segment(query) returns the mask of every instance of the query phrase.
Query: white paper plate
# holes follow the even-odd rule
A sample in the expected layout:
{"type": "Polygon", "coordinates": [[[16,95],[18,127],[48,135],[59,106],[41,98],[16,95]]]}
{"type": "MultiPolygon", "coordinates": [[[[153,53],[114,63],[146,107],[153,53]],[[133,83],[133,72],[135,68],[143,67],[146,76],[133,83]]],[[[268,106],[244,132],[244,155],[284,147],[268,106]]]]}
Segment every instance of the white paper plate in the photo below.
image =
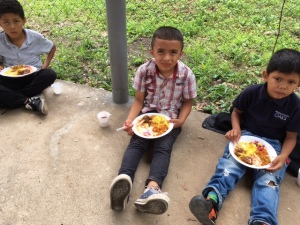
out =
{"type": "MultiPolygon", "coordinates": [[[[272,162],[277,156],[277,154],[275,150],[269,143],[264,140],[257,137],[251,136],[241,136],[241,139],[240,137],[239,142],[252,142],[257,141],[261,143],[265,146],[270,158],[272,162]]],[[[238,143],[234,143],[230,142],[229,145],[229,149],[231,154],[234,158],[235,159],[242,164],[248,167],[258,169],[264,169],[270,167],[270,165],[261,166],[257,166],[251,165],[246,163],[241,160],[235,155],[234,150],[237,144],[238,143]]]]}
{"type": "Polygon", "coordinates": [[[143,133],[139,132],[136,125],[138,124],[136,123],[145,116],[147,115],[150,116],[157,115],[164,116],[167,120],[171,120],[169,119],[171,118],[163,114],[157,113],[147,113],[143,114],[134,119],[135,120],[131,123],[134,124],[132,128],[132,129],[136,135],[137,135],[143,138],[149,139],[153,139],[161,137],[167,134],[173,129],[174,125],[173,123],[169,123],[169,127],[167,131],[164,133],[158,136],[153,136],[143,135],[143,133]]]}
{"type": "Polygon", "coordinates": [[[28,65],[24,65],[25,67],[29,67],[31,72],[27,74],[21,75],[11,75],[7,74],[6,75],[7,71],[13,66],[5,68],[1,71],[0,70],[0,75],[8,77],[17,78],[27,76],[37,71],[37,68],[33,66],[28,65]]]}

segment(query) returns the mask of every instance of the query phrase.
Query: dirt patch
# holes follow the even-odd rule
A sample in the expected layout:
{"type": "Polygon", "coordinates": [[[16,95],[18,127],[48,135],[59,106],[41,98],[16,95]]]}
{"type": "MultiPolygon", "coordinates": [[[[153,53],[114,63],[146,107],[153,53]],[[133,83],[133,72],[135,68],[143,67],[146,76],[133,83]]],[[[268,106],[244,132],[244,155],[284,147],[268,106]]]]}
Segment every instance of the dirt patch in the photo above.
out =
{"type": "Polygon", "coordinates": [[[133,42],[134,43],[129,44],[128,53],[129,56],[134,56],[141,57],[146,56],[147,58],[151,57],[150,51],[151,45],[151,38],[138,38],[138,39],[133,42]]]}

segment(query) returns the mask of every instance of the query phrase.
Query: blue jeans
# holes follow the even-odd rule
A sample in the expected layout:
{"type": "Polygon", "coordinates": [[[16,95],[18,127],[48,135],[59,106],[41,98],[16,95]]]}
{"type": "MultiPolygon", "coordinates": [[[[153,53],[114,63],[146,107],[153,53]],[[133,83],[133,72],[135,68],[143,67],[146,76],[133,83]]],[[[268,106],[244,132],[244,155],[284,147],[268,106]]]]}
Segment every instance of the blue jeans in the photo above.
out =
{"type": "Polygon", "coordinates": [[[119,174],[126,174],[130,176],[133,182],[134,180],[134,176],[141,158],[148,148],[150,144],[153,144],[153,157],[151,163],[150,170],[148,178],[145,183],[145,186],[152,180],[158,183],[159,186],[162,187],[163,181],[167,175],[170,162],[171,154],[173,145],[177,137],[181,133],[181,128],[174,128],[171,132],[164,136],[156,139],[148,139],[142,138],[134,134],[131,139],[129,144],[124,154],[121,166],[119,170],[119,174]]]}
{"type": "MultiPolygon", "coordinates": [[[[287,166],[286,162],[281,169],[274,172],[270,172],[263,170],[252,169],[254,182],[252,189],[252,202],[251,200],[252,208],[250,214],[249,224],[252,222],[262,222],[268,225],[278,225],[277,218],[280,193],[280,184],[284,177],[287,166]]],[[[203,196],[207,197],[208,192],[213,188],[216,192],[219,199],[218,210],[220,210],[224,201],[228,195],[234,188],[238,182],[249,168],[236,161],[231,155],[229,151],[229,143],[225,149],[223,157],[219,159],[215,173],[210,180],[202,192],[203,196]]],[[[281,153],[282,144],[277,140],[256,136],[265,140],[276,150],[277,154],[281,153]]],[[[243,131],[241,135],[246,135],[257,136],[254,135],[247,131],[243,131]]]]}

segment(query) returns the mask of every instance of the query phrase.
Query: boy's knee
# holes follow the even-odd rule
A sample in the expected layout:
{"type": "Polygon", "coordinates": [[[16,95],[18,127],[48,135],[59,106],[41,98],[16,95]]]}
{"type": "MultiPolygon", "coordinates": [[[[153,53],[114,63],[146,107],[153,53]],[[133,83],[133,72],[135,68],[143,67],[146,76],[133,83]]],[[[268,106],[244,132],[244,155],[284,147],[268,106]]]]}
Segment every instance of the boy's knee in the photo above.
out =
{"type": "Polygon", "coordinates": [[[54,82],[57,78],[57,74],[54,70],[49,68],[48,70],[47,68],[47,75],[52,82],[54,82]]]}
{"type": "Polygon", "coordinates": [[[52,77],[56,79],[57,77],[57,73],[52,69],[49,70],[49,71],[51,75],[52,76],[54,76],[52,77]]]}
{"type": "Polygon", "coordinates": [[[272,181],[269,181],[268,185],[272,187],[276,187],[277,186],[274,181],[270,180],[272,181]]]}

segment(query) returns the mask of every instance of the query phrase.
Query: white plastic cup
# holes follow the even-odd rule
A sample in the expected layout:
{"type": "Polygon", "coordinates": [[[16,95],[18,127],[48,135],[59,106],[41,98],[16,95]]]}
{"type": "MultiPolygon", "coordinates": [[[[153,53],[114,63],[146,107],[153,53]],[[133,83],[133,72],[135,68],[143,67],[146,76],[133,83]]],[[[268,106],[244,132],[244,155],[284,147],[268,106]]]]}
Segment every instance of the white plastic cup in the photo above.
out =
{"type": "Polygon", "coordinates": [[[99,120],[101,128],[102,127],[107,127],[109,124],[109,118],[111,114],[110,113],[105,111],[102,111],[97,114],[98,121],[99,120]]]}
{"type": "Polygon", "coordinates": [[[51,86],[55,94],[61,94],[62,90],[62,84],[58,82],[54,83],[51,85],[51,86]]]}

